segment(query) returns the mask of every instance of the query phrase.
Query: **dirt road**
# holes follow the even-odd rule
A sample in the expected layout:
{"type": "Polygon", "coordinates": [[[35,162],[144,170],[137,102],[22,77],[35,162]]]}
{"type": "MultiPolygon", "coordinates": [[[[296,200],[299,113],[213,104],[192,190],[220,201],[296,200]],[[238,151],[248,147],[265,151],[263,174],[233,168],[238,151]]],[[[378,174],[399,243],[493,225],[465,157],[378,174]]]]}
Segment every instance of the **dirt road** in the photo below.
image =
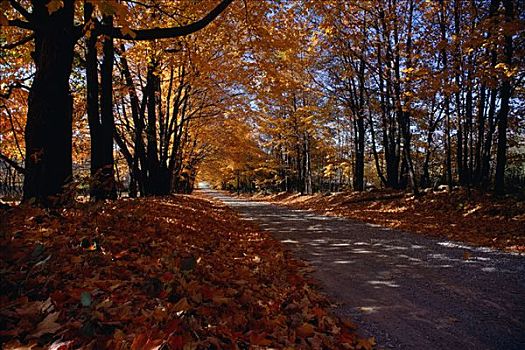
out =
{"type": "Polygon", "coordinates": [[[456,242],[443,241],[339,218],[320,216],[309,212],[289,209],[266,203],[231,197],[208,189],[201,189],[205,194],[221,200],[238,210],[246,220],[252,220],[285,244],[299,257],[309,262],[315,269],[314,276],[337,305],[336,313],[353,318],[359,325],[362,333],[375,336],[381,348],[431,350],[436,349],[525,349],[525,257],[467,246],[456,242]]]}

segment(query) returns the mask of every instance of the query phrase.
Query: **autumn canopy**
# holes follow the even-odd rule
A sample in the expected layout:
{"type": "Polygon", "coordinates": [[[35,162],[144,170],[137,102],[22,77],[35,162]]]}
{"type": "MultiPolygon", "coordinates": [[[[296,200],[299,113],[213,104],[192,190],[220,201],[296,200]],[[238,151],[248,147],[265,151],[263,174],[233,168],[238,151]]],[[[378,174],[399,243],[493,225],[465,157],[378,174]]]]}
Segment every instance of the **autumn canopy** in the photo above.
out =
{"type": "Polygon", "coordinates": [[[297,191],[304,193],[383,187],[413,191],[442,185],[484,188],[501,193],[523,186],[523,5],[519,1],[495,0],[477,2],[404,0],[358,2],[344,1],[147,1],[1,0],[1,80],[0,167],[5,194],[48,206],[61,205],[81,190],[95,199],[115,198],[122,193],[132,196],[160,195],[175,192],[191,192],[198,177],[218,186],[243,191],[297,191]]]}

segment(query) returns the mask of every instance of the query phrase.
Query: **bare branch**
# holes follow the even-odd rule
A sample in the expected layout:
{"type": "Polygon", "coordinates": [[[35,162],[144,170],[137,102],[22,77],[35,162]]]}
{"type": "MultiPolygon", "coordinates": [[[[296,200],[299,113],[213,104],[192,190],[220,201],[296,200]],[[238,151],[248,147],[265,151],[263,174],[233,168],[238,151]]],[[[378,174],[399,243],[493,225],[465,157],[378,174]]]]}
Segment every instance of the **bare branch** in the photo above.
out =
{"type": "Polygon", "coordinates": [[[27,11],[24,7],[15,0],[9,0],[10,3],[13,8],[20,13],[23,17],[29,21],[31,21],[32,17],[32,14],[27,11]]]}
{"type": "Polygon", "coordinates": [[[22,29],[30,30],[34,30],[33,25],[29,22],[18,19],[13,19],[15,20],[9,20],[8,22],[8,26],[18,27],[22,29]]]}
{"type": "Polygon", "coordinates": [[[34,39],[35,35],[33,34],[23,38],[16,42],[9,44],[2,45],[1,44],[0,49],[7,50],[13,49],[19,46],[23,45],[28,42],[34,39]]]}
{"type": "Polygon", "coordinates": [[[188,25],[176,27],[133,30],[133,34],[123,34],[120,28],[101,25],[99,28],[99,34],[107,35],[115,38],[131,40],[148,40],[170,38],[188,35],[200,30],[207,26],[209,24],[223,12],[234,0],[222,0],[218,5],[203,18],[195,22],[188,25]]]}

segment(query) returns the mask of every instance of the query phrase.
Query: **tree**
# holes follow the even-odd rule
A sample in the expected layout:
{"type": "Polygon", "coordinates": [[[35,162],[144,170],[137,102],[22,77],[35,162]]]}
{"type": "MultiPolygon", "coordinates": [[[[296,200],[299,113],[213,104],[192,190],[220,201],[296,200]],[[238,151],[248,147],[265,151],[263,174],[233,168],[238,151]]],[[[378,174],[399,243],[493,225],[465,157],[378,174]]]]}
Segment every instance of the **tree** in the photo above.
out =
{"type": "MultiPolygon", "coordinates": [[[[505,177],[506,156],[507,148],[507,131],[509,108],[509,103],[511,95],[511,83],[509,74],[504,74],[501,84],[500,93],[501,100],[499,113],[498,114],[498,131],[497,154],[495,181],[495,189],[498,194],[504,193],[505,189],[504,185],[505,177]]],[[[504,33],[504,59],[503,63],[505,68],[509,69],[512,67],[513,55],[513,42],[512,33],[504,33]]],[[[511,24],[514,16],[514,5],[512,0],[504,0],[503,2],[506,24],[511,24]]]]}
{"type": "MultiPolygon", "coordinates": [[[[31,0],[31,12],[15,0],[9,0],[10,6],[23,18],[14,18],[7,21],[7,25],[19,27],[33,32],[35,48],[33,55],[35,73],[28,101],[28,114],[25,135],[26,144],[24,190],[24,200],[34,199],[44,205],[50,205],[57,201],[57,197],[62,191],[64,185],[71,181],[72,171],[71,141],[72,137],[72,100],[69,88],[69,78],[71,73],[75,43],[85,34],[86,23],[75,25],[75,0],[51,0],[43,1],[31,0]]],[[[217,6],[201,19],[188,25],[166,28],[131,30],[124,28],[113,27],[110,23],[95,24],[94,32],[112,37],[133,40],[148,40],[188,35],[203,28],[225,10],[233,0],[222,0],[217,6]]],[[[114,12],[119,9],[112,3],[105,1],[101,2],[90,2],[102,11],[114,12]]]]}

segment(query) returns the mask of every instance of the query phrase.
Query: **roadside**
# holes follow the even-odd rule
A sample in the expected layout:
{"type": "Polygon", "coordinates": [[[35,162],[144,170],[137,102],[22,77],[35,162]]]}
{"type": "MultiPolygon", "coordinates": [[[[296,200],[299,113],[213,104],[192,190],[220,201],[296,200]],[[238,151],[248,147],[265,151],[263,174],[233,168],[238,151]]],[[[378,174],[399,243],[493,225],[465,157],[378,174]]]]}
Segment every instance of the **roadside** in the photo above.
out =
{"type": "Polygon", "coordinates": [[[525,202],[509,197],[499,199],[490,195],[472,191],[470,197],[464,190],[456,190],[449,194],[447,191],[427,193],[417,198],[399,191],[376,190],[369,192],[336,193],[327,195],[317,194],[309,196],[284,193],[272,195],[256,195],[249,198],[261,200],[297,209],[308,210],[325,215],[342,217],[390,228],[463,242],[478,246],[491,247],[507,251],[525,253],[525,202]]]}
{"type": "Polygon", "coordinates": [[[281,243],[251,224],[241,220],[235,212],[224,205],[201,197],[180,195],[167,198],[130,199],[98,204],[85,203],[61,210],[46,210],[28,207],[2,208],[0,228],[0,341],[5,349],[26,348],[85,349],[198,349],[223,348],[240,349],[257,347],[292,348],[371,348],[372,341],[357,338],[352,322],[343,321],[329,313],[330,302],[313,287],[306,275],[308,268],[289,254],[281,243]]]}

